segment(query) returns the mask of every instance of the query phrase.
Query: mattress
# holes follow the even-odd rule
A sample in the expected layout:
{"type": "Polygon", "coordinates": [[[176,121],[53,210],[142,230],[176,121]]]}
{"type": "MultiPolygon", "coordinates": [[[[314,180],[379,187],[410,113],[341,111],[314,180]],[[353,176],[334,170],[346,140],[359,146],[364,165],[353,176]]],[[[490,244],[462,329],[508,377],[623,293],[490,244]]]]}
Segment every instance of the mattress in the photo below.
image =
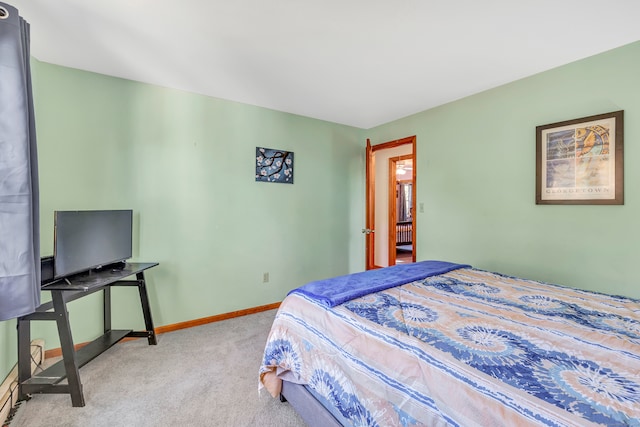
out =
{"type": "Polygon", "coordinates": [[[291,293],[281,304],[266,344],[260,374],[260,384],[274,396],[278,395],[283,380],[303,385],[345,425],[416,426],[509,426],[538,425],[561,426],[640,426],[640,302],[633,299],[588,292],[466,267],[377,291],[332,306],[306,293],[291,293]]]}

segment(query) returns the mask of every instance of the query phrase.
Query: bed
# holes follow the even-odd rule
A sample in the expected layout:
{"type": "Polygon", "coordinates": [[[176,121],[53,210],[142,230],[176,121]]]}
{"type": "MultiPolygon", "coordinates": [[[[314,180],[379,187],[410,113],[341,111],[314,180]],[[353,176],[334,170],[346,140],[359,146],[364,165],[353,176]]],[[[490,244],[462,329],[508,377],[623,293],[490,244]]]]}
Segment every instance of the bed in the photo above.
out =
{"type": "Polygon", "coordinates": [[[409,247],[409,250],[411,250],[412,240],[413,240],[412,221],[402,221],[396,223],[396,247],[409,247]]]}
{"type": "Polygon", "coordinates": [[[309,425],[397,426],[516,426],[537,425],[560,426],[640,426],[640,300],[594,293],[480,270],[465,265],[425,260],[311,283],[292,291],[281,304],[268,337],[260,370],[260,387],[283,400],[289,400],[309,425]]]}

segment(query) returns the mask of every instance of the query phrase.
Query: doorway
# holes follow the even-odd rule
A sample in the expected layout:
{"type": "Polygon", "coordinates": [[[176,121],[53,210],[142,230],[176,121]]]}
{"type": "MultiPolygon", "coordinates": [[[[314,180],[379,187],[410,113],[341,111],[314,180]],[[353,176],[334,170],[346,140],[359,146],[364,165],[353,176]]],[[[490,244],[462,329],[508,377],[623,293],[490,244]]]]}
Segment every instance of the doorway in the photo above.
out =
{"type": "Polygon", "coordinates": [[[416,178],[416,137],[412,136],[372,146],[367,139],[366,172],[366,224],[364,229],[366,246],[366,270],[394,265],[399,261],[411,262],[416,260],[416,246],[415,242],[416,230],[415,210],[416,178]],[[399,197],[403,197],[405,212],[401,212],[402,206],[399,201],[399,197]],[[400,168],[404,173],[396,173],[400,168]],[[401,249],[395,248],[400,243],[401,249]],[[402,174],[401,180],[396,178],[402,174]],[[405,195],[399,195],[402,190],[405,195]]]}
{"type": "Polygon", "coordinates": [[[389,201],[389,223],[388,227],[389,231],[388,248],[389,259],[388,265],[415,262],[415,252],[413,248],[413,218],[414,214],[413,203],[413,187],[414,183],[413,172],[413,156],[410,154],[402,156],[393,157],[389,159],[389,189],[388,193],[389,201]]]}

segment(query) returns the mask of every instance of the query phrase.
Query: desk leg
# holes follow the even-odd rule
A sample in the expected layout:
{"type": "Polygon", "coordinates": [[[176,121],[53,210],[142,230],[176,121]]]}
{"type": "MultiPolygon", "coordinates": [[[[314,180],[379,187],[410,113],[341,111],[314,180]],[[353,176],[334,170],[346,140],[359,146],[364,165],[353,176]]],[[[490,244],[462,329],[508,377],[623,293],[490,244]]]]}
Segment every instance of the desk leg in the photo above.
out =
{"type": "Polygon", "coordinates": [[[145,324],[146,331],[148,332],[148,341],[149,345],[157,345],[157,340],[148,299],[148,295],[144,276],[144,272],[140,272],[135,275],[138,281],[138,286],[139,292],[143,313],[145,324]]]}
{"type": "Polygon", "coordinates": [[[76,357],[75,350],[70,328],[69,317],[64,296],[61,291],[52,291],[52,298],[54,310],[57,315],[56,321],[57,325],[64,364],[73,407],[83,407],[85,405],[76,357]]]}
{"type": "Polygon", "coordinates": [[[31,378],[31,360],[30,337],[30,320],[23,320],[22,318],[18,318],[17,324],[18,346],[18,381],[19,387],[18,396],[18,400],[28,400],[29,396],[23,392],[22,384],[31,378]]]}
{"type": "Polygon", "coordinates": [[[111,287],[108,286],[103,289],[103,318],[104,334],[108,333],[111,329],[111,287]]]}

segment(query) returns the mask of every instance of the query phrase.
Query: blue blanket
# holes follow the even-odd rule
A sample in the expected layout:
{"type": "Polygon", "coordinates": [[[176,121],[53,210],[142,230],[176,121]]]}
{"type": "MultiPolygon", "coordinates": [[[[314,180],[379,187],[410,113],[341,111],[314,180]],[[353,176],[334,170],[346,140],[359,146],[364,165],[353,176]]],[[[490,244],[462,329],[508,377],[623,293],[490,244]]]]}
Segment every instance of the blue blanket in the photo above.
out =
{"type": "Polygon", "coordinates": [[[403,264],[372,270],[311,282],[289,292],[289,294],[301,294],[309,297],[329,307],[333,307],[348,301],[365,295],[448,272],[457,269],[471,267],[466,265],[440,261],[422,261],[417,263],[403,264]]]}

